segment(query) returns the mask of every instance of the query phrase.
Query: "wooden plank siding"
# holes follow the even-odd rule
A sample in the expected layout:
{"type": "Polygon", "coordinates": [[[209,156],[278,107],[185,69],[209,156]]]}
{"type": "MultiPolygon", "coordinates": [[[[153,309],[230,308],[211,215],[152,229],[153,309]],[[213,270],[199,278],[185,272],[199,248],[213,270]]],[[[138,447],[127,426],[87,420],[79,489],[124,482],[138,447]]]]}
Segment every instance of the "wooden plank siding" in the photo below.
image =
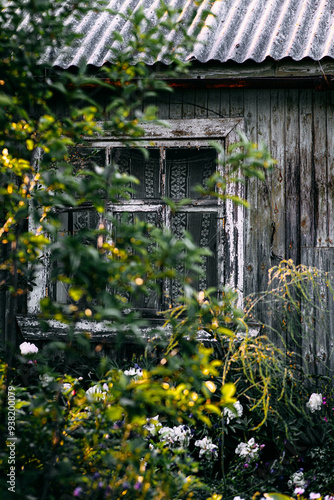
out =
{"type": "MultiPolygon", "coordinates": [[[[273,173],[262,183],[255,179],[248,180],[245,187],[245,194],[252,208],[245,213],[244,234],[243,289],[244,297],[266,290],[269,270],[283,259],[293,259],[295,263],[319,267],[331,276],[334,271],[334,91],[317,91],[310,89],[292,89],[200,88],[192,88],[178,88],[172,93],[166,93],[146,103],[158,106],[160,119],[171,120],[195,120],[201,118],[242,118],[245,134],[254,142],[265,142],[278,162],[273,173]]],[[[315,322],[308,338],[301,343],[301,354],[308,357],[308,366],[313,373],[324,374],[329,367],[334,371],[334,302],[328,287],[320,291],[327,299],[326,331],[321,328],[323,318],[321,310],[314,312],[315,322]]],[[[272,318],[268,320],[271,327],[279,332],[281,325],[281,318],[272,318]]],[[[6,299],[3,294],[0,298],[0,308],[5,309],[6,299]]],[[[263,308],[262,317],[268,319],[268,309],[263,308]]],[[[307,308],[302,303],[302,314],[307,308]]],[[[59,106],[60,115],[65,111],[59,106]]],[[[241,242],[235,241],[236,249],[241,242]]],[[[278,343],[278,336],[273,337],[278,343]]],[[[4,322],[2,315],[2,330],[4,322]]]]}
{"type": "MultiPolygon", "coordinates": [[[[267,286],[268,270],[282,259],[292,259],[294,263],[317,267],[330,274],[334,272],[334,133],[334,94],[330,91],[316,91],[309,89],[274,89],[262,90],[240,89],[215,89],[180,90],[170,96],[169,118],[243,117],[245,131],[250,140],[265,143],[278,162],[272,175],[268,176],[266,183],[261,183],[254,179],[247,181],[246,196],[252,207],[245,215],[244,248],[244,290],[245,296],[265,290],[267,286]]],[[[308,352],[309,366],[314,373],[324,373],[324,363],[334,370],[333,350],[334,332],[334,300],[327,289],[320,292],[328,297],[327,336],[315,324],[311,344],[309,339],[301,343],[299,355],[308,352]]],[[[281,318],[268,320],[273,329],[279,330],[281,318]]],[[[322,313],[317,311],[319,318],[315,320],[320,325],[323,320],[322,313]]],[[[269,311],[263,310],[263,317],[269,311]]]]}

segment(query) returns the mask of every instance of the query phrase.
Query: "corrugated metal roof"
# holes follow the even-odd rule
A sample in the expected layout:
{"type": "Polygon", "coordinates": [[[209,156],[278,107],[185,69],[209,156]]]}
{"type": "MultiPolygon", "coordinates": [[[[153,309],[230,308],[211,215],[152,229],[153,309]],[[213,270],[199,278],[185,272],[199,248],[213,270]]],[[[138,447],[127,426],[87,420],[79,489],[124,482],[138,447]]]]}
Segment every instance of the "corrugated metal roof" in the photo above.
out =
{"type": "MultiPolygon", "coordinates": [[[[187,58],[196,60],[202,63],[215,60],[220,62],[233,61],[240,63],[251,59],[259,63],[268,57],[278,61],[288,56],[297,61],[307,58],[320,60],[327,56],[334,58],[334,0],[206,0],[201,8],[210,10],[205,25],[200,31],[197,42],[192,53],[187,54],[187,58]]],[[[75,31],[84,35],[80,42],[55,59],[54,64],[63,68],[80,65],[81,60],[98,67],[113,60],[113,53],[111,49],[117,42],[113,41],[113,34],[116,30],[121,33],[125,40],[129,39],[132,26],[118,15],[112,15],[106,12],[98,13],[92,11],[80,21],[76,21],[74,25],[75,31]]],[[[116,12],[134,11],[141,6],[150,20],[154,23],[154,12],[159,0],[110,0],[107,7],[116,12]]],[[[181,19],[189,16],[192,0],[166,0],[174,6],[182,8],[181,19]]],[[[198,14],[189,30],[192,31],[198,21],[198,14]]],[[[178,36],[177,30],[172,35],[176,40],[178,36]]],[[[155,61],[146,61],[151,64],[155,61]]],[[[158,60],[163,60],[163,55],[158,60]]]]}

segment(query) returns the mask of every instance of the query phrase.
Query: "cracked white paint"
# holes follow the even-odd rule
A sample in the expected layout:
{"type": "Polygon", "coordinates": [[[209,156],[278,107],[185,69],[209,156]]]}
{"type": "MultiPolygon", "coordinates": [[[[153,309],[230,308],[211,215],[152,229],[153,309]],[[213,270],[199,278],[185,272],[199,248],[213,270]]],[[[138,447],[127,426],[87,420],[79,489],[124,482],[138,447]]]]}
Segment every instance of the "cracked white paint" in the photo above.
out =
{"type": "MultiPolygon", "coordinates": [[[[238,141],[237,128],[243,128],[243,119],[207,119],[185,120],[170,120],[166,122],[168,127],[149,124],[144,125],[145,135],[142,140],[137,140],[137,144],[143,145],[148,135],[150,139],[149,144],[162,148],[182,146],[196,147],[201,146],[209,147],[213,140],[224,142],[226,148],[232,143],[238,141]]],[[[239,292],[238,306],[243,307],[244,253],[244,210],[242,206],[237,207],[229,200],[224,204],[219,203],[217,207],[218,222],[217,226],[218,238],[218,264],[220,271],[220,285],[228,285],[239,292]],[[221,236],[224,231],[228,246],[222,243],[221,236]],[[225,275],[229,268],[229,276],[225,275]]],[[[38,266],[36,280],[37,285],[28,297],[28,313],[39,313],[39,301],[47,295],[48,273],[48,256],[44,254],[41,258],[41,264],[38,266]]],[[[160,201],[152,204],[145,203],[141,200],[132,199],[121,205],[109,205],[110,211],[132,211],[136,209],[142,211],[152,211],[152,206],[156,211],[164,209],[160,201]]],[[[92,140],[89,145],[95,147],[104,147],[108,148],[124,146],[117,138],[107,137],[92,140]]],[[[213,208],[209,204],[207,200],[197,200],[182,209],[190,212],[199,208],[201,212],[212,212],[213,208]]],[[[237,195],[243,198],[243,185],[230,186],[230,194],[237,195]]],[[[92,322],[80,322],[80,330],[92,330],[92,322]]],[[[106,327],[102,323],[94,325],[94,331],[102,333],[106,327]]],[[[54,325],[50,322],[50,328],[60,329],[58,321],[54,325]]],[[[33,229],[32,218],[30,218],[30,229],[33,229]]],[[[68,328],[64,324],[64,329],[68,328]]]]}

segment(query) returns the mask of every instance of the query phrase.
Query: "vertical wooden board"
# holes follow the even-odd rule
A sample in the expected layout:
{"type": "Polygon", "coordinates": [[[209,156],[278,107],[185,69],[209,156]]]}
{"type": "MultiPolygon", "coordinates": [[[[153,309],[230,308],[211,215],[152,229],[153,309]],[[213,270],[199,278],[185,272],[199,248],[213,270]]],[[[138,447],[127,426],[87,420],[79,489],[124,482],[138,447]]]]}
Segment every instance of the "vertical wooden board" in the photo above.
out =
{"type": "Polygon", "coordinates": [[[300,93],[300,114],[299,118],[300,134],[300,217],[301,225],[300,229],[301,247],[313,247],[315,243],[314,212],[314,184],[313,180],[314,174],[312,156],[312,90],[302,90],[300,93]]]}
{"type": "Polygon", "coordinates": [[[170,102],[172,94],[168,92],[162,92],[157,95],[158,114],[158,118],[162,120],[165,120],[170,118],[170,102]]]}
{"type": "Polygon", "coordinates": [[[327,92],[327,175],[328,197],[328,246],[334,247],[334,132],[333,134],[334,126],[334,95],[332,91],[327,92]]]}
{"type": "MultiPolygon", "coordinates": [[[[298,265],[300,261],[300,168],[299,145],[299,90],[286,90],[286,107],[285,124],[286,128],[285,145],[285,230],[286,234],[285,247],[287,259],[292,259],[295,265],[298,265]]],[[[286,340],[288,350],[297,349],[292,339],[288,336],[286,340]]],[[[300,327],[298,326],[294,332],[294,336],[301,336],[300,327]]],[[[293,295],[295,301],[298,295],[293,295]]],[[[300,347],[297,354],[301,354],[300,347]]],[[[289,321],[289,316],[286,321],[289,321]]]]}
{"type": "Polygon", "coordinates": [[[334,376],[334,249],[330,247],[327,251],[328,255],[327,264],[328,279],[330,284],[328,288],[328,300],[329,320],[329,324],[327,340],[327,351],[328,355],[327,364],[330,374],[330,376],[334,376]]]}
{"type": "Polygon", "coordinates": [[[211,118],[218,118],[221,116],[220,109],[220,100],[221,94],[220,89],[209,89],[208,92],[208,99],[207,103],[208,109],[208,117],[211,118]]]}
{"type": "Polygon", "coordinates": [[[169,118],[172,119],[181,119],[182,117],[182,109],[183,97],[183,93],[182,89],[178,89],[174,90],[170,97],[170,105],[169,118]]]}
{"type": "Polygon", "coordinates": [[[324,345],[325,357],[324,362],[326,375],[333,376],[334,374],[334,248],[327,248],[322,250],[324,257],[323,261],[324,269],[327,275],[327,283],[324,288],[324,292],[326,297],[326,325],[322,333],[324,345]]]}
{"type": "MultiPolygon", "coordinates": [[[[272,224],[271,209],[271,200],[269,182],[268,176],[266,176],[266,181],[257,181],[257,210],[258,214],[257,221],[258,228],[257,233],[257,240],[258,276],[257,281],[258,291],[263,291],[267,289],[268,275],[269,268],[271,267],[270,253],[271,247],[272,224]]],[[[257,91],[258,125],[257,133],[258,137],[257,143],[262,142],[267,145],[270,143],[270,130],[271,126],[270,119],[270,90],[262,91],[257,91]]]]}
{"type": "MultiPolygon", "coordinates": [[[[271,154],[277,161],[273,171],[268,178],[268,184],[270,187],[271,225],[270,248],[270,267],[277,266],[281,260],[285,257],[285,171],[285,157],[284,153],[285,137],[285,91],[272,89],[270,92],[270,117],[271,121],[270,134],[270,142],[268,146],[271,154]]],[[[280,305],[269,295],[267,299],[269,315],[270,337],[280,349],[284,350],[285,337],[282,328],[285,317],[280,305]]]]}
{"type": "Polygon", "coordinates": [[[285,93],[281,90],[271,90],[271,104],[270,108],[271,118],[271,128],[270,153],[277,161],[271,176],[271,208],[273,221],[272,232],[271,251],[272,265],[277,265],[280,260],[284,259],[285,255],[285,174],[284,170],[285,164],[284,148],[285,142],[285,93]]]}
{"type": "Polygon", "coordinates": [[[231,89],[230,92],[230,109],[229,113],[231,117],[240,117],[244,116],[244,90],[242,89],[231,89]]]}
{"type": "Polygon", "coordinates": [[[244,89],[244,114],[245,132],[248,139],[254,142],[257,142],[257,95],[256,90],[252,90],[244,89]]]}
{"type": "Polygon", "coordinates": [[[326,129],[326,92],[314,92],[313,97],[313,134],[314,156],[315,202],[315,215],[316,243],[316,247],[323,247],[327,246],[328,240],[328,233],[327,228],[328,224],[327,199],[327,169],[326,146],[326,138],[327,134],[326,129]]]}
{"type": "Polygon", "coordinates": [[[184,89],[183,92],[182,114],[182,118],[187,119],[191,119],[195,118],[195,90],[191,89],[184,89]]]}
{"type": "MultiPolygon", "coordinates": [[[[328,297],[328,291],[326,286],[325,279],[320,279],[317,292],[319,297],[315,300],[318,307],[316,311],[315,332],[315,375],[326,375],[327,351],[327,341],[329,324],[328,297]]],[[[325,248],[315,248],[315,266],[326,274],[328,266],[327,257],[328,250],[325,248]]]]}
{"type": "Polygon", "coordinates": [[[206,89],[198,88],[200,89],[196,89],[196,97],[195,114],[195,118],[207,118],[208,116],[208,92],[206,89]]]}
{"type": "MultiPolygon", "coordinates": [[[[302,325],[301,348],[301,363],[304,373],[315,373],[315,358],[314,353],[316,349],[315,334],[314,334],[316,326],[315,322],[316,318],[315,295],[311,287],[307,287],[309,300],[307,299],[301,300],[301,315],[302,325]]],[[[315,249],[310,247],[301,247],[301,259],[304,265],[311,267],[315,267],[316,263],[315,254],[315,249]]]]}
{"type": "MultiPolygon", "coordinates": [[[[257,183],[255,178],[246,179],[245,197],[250,204],[250,208],[245,211],[245,234],[244,238],[245,242],[245,297],[258,291],[257,282],[257,269],[258,265],[256,244],[257,238],[257,230],[258,226],[257,221],[257,183]]],[[[256,91],[252,90],[245,90],[244,108],[245,131],[247,138],[253,142],[257,142],[257,104],[256,91]]]]}
{"type": "MultiPolygon", "coordinates": [[[[257,180],[257,231],[256,250],[258,262],[257,265],[257,288],[259,292],[265,292],[268,288],[268,273],[271,266],[271,251],[272,229],[271,198],[271,193],[270,178],[266,173],[265,181],[257,180]]],[[[257,117],[258,121],[257,128],[257,144],[263,143],[268,147],[270,142],[271,122],[270,108],[271,104],[271,99],[270,90],[265,90],[261,91],[257,91],[257,117]]],[[[268,310],[262,310],[260,316],[261,320],[271,329],[274,321],[272,307],[268,310]]],[[[276,336],[272,335],[272,340],[276,341],[276,336]]]]}
{"type": "Polygon", "coordinates": [[[285,121],[286,131],[285,154],[285,209],[286,217],[285,221],[286,241],[286,258],[293,260],[295,264],[298,264],[300,259],[300,169],[299,146],[299,92],[296,90],[288,90],[286,93],[286,117],[285,121]]]}
{"type": "Polygon", "coordinates": [[[220,116],[223,117],[230,117],[230,90],[228,89],[220,89],[220,116]]]}
{"type": "Polygon", "coordinates": [[[331,282],[333,286],[333,272],[334,254],[333,249],[323,248],[309,248],[301,248],[301,254],[304,264],[320,270],[314,274],[310,282],[309,290],[311,302],[302,300],[302,323],[303,327],[301,348],[304,370],[312,374],[319,375],[324,375],[334,368],[333,335],[333,328],[334,324],[333,315],[334,311],[333,302],[333,293],[327,285],[327,280],[331,277],[331,282]]]}

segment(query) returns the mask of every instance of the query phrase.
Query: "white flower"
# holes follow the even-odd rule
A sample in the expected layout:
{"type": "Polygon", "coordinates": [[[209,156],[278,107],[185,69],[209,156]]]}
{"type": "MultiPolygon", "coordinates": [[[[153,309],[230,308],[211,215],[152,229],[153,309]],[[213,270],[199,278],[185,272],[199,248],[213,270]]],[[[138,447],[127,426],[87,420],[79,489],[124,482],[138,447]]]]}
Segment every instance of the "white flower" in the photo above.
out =
{"type": "Polygon", "coordinates": [[[27,342],[23,342],[19,347],[22,355],[37,353],[38,351],[38,349],[36,345],[32,343],[27,342]]]}
{"type": "Polygon", "coordinates": [[[156,435],[158,430],[162,427],[162,425],[159,421],[159,415],[154,416],[156,417],[147,418],[147,424],[142,427],[147,430],[152,436],[155,436],[156,435]]]}
{"type": "Polygon", "coordinates": [[[245,500],[243,499],[239,496],[237,496],[232,499],[234,500],[245,500]]]}
{"type": "Polygon", "coordinates": [[[39,376],[40,381],[41,379],[41,384],[43,387],[47,387],[51,382],[55,380],[54,377],[50,376],[48,373],[44,373],[44,374],[39,376]]]}
{"type": "Polygon", "coordinates": [[[256,443],[254,438],[252,438],[246,443],[240,443],[235,450],[235,453],[239,455],[240,457],[244,458],[248,461],[251,461],[257,458],[258,458],[258,454],[260,449],[260,446],[256,443]]]}
{"type": "Polygon", "coordinates": [[[313,393],[310,397],[308,402],[306,404],[307,407],[310,408],[310,409],[312,413],[318,410],[321,410],[322,406],[322,394],[313,393]]]}
{"type": "Polygon", "coordinates": [[[235,342],[240,342],[247,338],[253,338],[257,336],[259,332],[255,329],[250,329],[246,332],[237,332],[233,340],[235,342]]]}
{"type": "Polygon", "coordinates": [[[135,380],[143,376],[143,371],[139,368],[130,368],[129,370],[125,370],[124,373],[124,375],[134,377],[135,380]]]}
{"type": "Polygon", "coordinates": [[[218,455],[217,451],[218,447],[212,443],[212,442],[211,438],[205,437],[201,440],[197,440],[194,445],[197,446],[201,448],[199,454],[200,457],[204,455],[207,458],[217,457],[218,455]]]}
{"type": "Polygon", "coordinates": [[[322,496],[320,495],[322,494],[318,493],[311,492],[309,496],[309,498],[310,500],[314,500],[319,498],[322,496]]]}
{"type": "Polygon", "coordinates": [[[296,487],[294,491],[294,494],[297,495],[302,495],[305,491],[305,489],[300,487],[296,487]]]}
{"type": "Polygon", "coordinates": [[[171,445],[178,444],[182,447],[189,445],[190,435],[190,430],[184,425],[179,426],[174,426],[173,428],[167,427],[162,427],[158,432],[160,435],[160,440],[165,442],[171,445]]]}
{"type": "Polygon", "coordinates": [[[227,425],[231,422],[230,421],[237,417],[241,417],[243,413],[243,407],[239,401],[236,401],[233,405],[237,413],[237,415],[230,409],[226,407],[223,411],[223,414],[226,419],[226,423],[227,425]]]}
{"type": "Polygon", "coordinates": [[[307,482],[304,477],[304,473],[302,471],[298,471],[291,475],[289,482],[288,480],[288,486],[292,487],[293,486],[296,488],[302,488],[306,487],[307,483],[307,482]]]}
{"type": "Polygon", "coordinates": [[[334,496],[330,495],[326,495],[324,498],[324,500],[334,500],[334,496]]]}
{"type": "MultiPolygon", "coordinates": [[[[107,394],[103,391],[101,389],[98,385],[95,385],[91,387],[86,391],[86,396],[88,401],[91,402],[98,401],[96,400],[102,399],[104,400],[107,394]]],[[[103,384],[103,389],[108,390],[108,388],[107,384],[103,384]]]]}
{"type": "Polygon", "coordinates": [[[71,388],[72,390],[72,385],[69,383],[63,383],[62,386],[61,390],[62,392],[66,392],[70,390],[71,388]]]}

